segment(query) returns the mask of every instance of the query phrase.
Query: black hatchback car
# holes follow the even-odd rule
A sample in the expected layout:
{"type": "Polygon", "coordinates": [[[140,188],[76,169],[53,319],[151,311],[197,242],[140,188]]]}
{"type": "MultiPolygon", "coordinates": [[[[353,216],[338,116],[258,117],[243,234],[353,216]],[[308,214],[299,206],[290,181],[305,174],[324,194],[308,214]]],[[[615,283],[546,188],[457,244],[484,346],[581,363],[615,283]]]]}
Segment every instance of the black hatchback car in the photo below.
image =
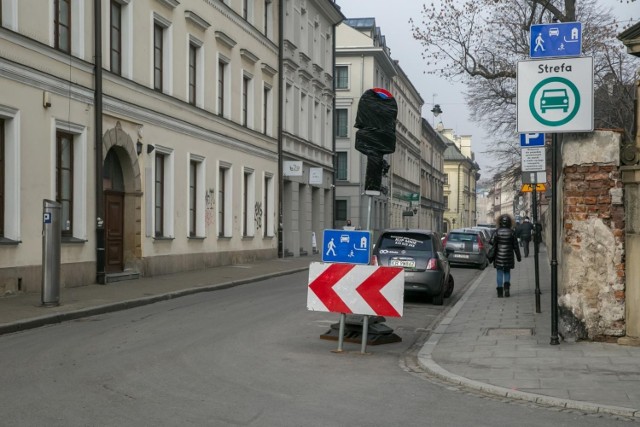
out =
{"type": "Polygon", "coordinates": [[[403,267],[405,272],[405,290],[421,292],[432,297],[432,303],[436,305],[442,305],[444,297],[448,297],[453,293],[454,281],[450,271],[449,263],[445,255],[439,234],[430,230],[414,229],[390,229],[382,232],[373,251],[373,264],[375,265],[403,267]]]}

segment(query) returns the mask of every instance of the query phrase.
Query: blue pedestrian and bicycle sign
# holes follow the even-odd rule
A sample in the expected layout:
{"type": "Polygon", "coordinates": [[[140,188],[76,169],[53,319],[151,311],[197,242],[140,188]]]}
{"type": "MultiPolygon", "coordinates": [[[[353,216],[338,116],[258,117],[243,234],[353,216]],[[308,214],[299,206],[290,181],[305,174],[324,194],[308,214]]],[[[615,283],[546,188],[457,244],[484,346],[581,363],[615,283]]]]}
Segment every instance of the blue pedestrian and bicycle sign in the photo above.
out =
{"type": "Polygon", "coordinates": [[[344,263],[357,264],[370,264],[371,234],[369,231],[341,230],[325,229],[323,235],[322,262],[344,263]]]}
{"type": "Polygon", "coordinates": [[[565,23],[539,24],[530,26],[530,58],[536,58],[569,57],[581,55],[582,30],[582,26],[580,22],[569,22],[565,23]]]}

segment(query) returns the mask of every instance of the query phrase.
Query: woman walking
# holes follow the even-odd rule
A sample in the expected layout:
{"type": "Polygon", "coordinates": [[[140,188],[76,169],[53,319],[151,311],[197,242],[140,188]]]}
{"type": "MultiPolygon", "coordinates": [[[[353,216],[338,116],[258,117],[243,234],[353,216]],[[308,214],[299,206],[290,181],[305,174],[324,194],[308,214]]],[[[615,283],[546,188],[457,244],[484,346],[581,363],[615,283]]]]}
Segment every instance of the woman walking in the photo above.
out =
{"type": "Polygon", "coordinates": [[[510,297],[510,271],[514,268],[515,264],[514,255],[518,262],[522,261],[518,241],[515,233],[513,229],[513,219],[507,214],[503,214],[498,218],[497,229],[492,236],[490,242],[493,248],[494,255],[493,264],[496,269],[497,275],[497,297],[502,299],[504,291],[504,296],[510,297]]]}

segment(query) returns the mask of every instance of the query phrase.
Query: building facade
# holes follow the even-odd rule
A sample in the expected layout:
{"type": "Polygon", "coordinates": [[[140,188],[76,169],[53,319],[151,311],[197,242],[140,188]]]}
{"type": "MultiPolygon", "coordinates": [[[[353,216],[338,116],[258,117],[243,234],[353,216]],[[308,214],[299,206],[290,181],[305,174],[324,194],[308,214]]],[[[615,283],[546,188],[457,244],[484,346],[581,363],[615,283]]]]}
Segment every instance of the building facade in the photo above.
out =
{"type": "Polygon", "coordinates": [[[444,199],[444,155],[447,145],[426,119],[422,118],[421,153],[420,200],[420,208],[418,214],[417,224],[419,228],[429,229],[443,233],[444,215],[445,210],[444,199]]]}
{"type": "Polygon", "coordinates": [[[334,168],[333,103],[335,26],[344,18],[333,0],[284,0],[283,9],[282,75],[283,79],[281,153],[283,180],[282,189],[281,230],[280,256],[296,256],[309,254],[316,250],[323,229],[333,227],[334,168]]]}
{"type": "Polygon", "coordinates": [[[277,256],[278,156],[278,5],[277,1],[235,2],[226,1],[128,0],[95,1],[73,0],[3,0],[0,38],[0,122],[2,157],[1,177],[0,284],[5,293],[37,290],[41,284],[43,200],[59,201],[62,227],[61,264],[61,287],[108,281],[120,275],[153,275],[277,256]]]}
{"type": "Polygon", "coordinates": [[[474,161],[471,149],[471,136],[456,136],[451,129],[437,128],[441,135],[447,142],[447,147],[444,153],[444,168],[445,178],[444,193],[446,210],[444,214],[445,232],[455,228],[470,227],[477,224],[476,193],[476,183],[480,177],[478,164],[474,161]]]}
{"type": "Polygon", "coordinates": [[[405,227],[418,228],[420,217],[417,212],[423,213],[419,207],[422,201],[421,192],[422,134],[422,121],[421,112],[424,101],[403,70],[398,61],[394,61],[397,72],[392,79],[391,91],[395,96],[398,107],[398,115],[396,125],[396,151],[390,155],[390,190],[389,194],[390,208],[390,217],[389,226],[394,228],[405,227]]]}

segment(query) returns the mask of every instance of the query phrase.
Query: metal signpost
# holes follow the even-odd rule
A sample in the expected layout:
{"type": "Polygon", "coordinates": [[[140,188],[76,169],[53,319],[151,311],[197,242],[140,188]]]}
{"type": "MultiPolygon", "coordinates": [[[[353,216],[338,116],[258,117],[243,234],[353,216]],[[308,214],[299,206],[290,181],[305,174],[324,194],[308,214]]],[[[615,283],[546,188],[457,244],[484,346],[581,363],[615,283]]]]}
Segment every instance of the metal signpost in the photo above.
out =
{"type": "Polygon", "coordinates": [[[551,182],[552,238],[551,247],[551,304],[552,326],[550,345],[559,345],[558,328],[558,295],[557,283],[558,269],[557,250],[558,194],[557,190],[558,176],[558,132],[589,132],[593,130],[593,58],[580,56],[582,52],[582,24],[578,22],[533,25],[530,29],[530,58],[562,58],[560,59],[543,59],[517,62],[517,131],[521,133],[552,132],[551,182]]]}
{"type": "MultiPolygon", "coordinates": [[[[371,231],[341,230],[324,230],[323,237],[322,262],[360,264],[369,264],[371,256],[371,231]]],[[[338,352],[342,352],[346,316],[344,312],[340,314],[339,327],[338,352]]],[[[366,344],[368,332],[368,322],[369,318],[365,315],[363,319],[363,334],[361,345],[361,352],[364,354],[366,350],[366,344]]],[[[370,220],[371,202],[372,195],[369,195],[368,224],[370,220]]]]}
{"type": "MultiPolygon", "coordinates": [[[[522,192],[532,192],[532,218],[535,231],[538,229],[537,193],[546,191],[546,166],[545,137],[545,133],[529,133],[520,135],[520,143],[522,151],[522,192]]],[[[534,231],[534,246],[535,300],[537,313],[541,313],[540,302],[539,271],[539,250],[537,234],[534,231]]]]}

